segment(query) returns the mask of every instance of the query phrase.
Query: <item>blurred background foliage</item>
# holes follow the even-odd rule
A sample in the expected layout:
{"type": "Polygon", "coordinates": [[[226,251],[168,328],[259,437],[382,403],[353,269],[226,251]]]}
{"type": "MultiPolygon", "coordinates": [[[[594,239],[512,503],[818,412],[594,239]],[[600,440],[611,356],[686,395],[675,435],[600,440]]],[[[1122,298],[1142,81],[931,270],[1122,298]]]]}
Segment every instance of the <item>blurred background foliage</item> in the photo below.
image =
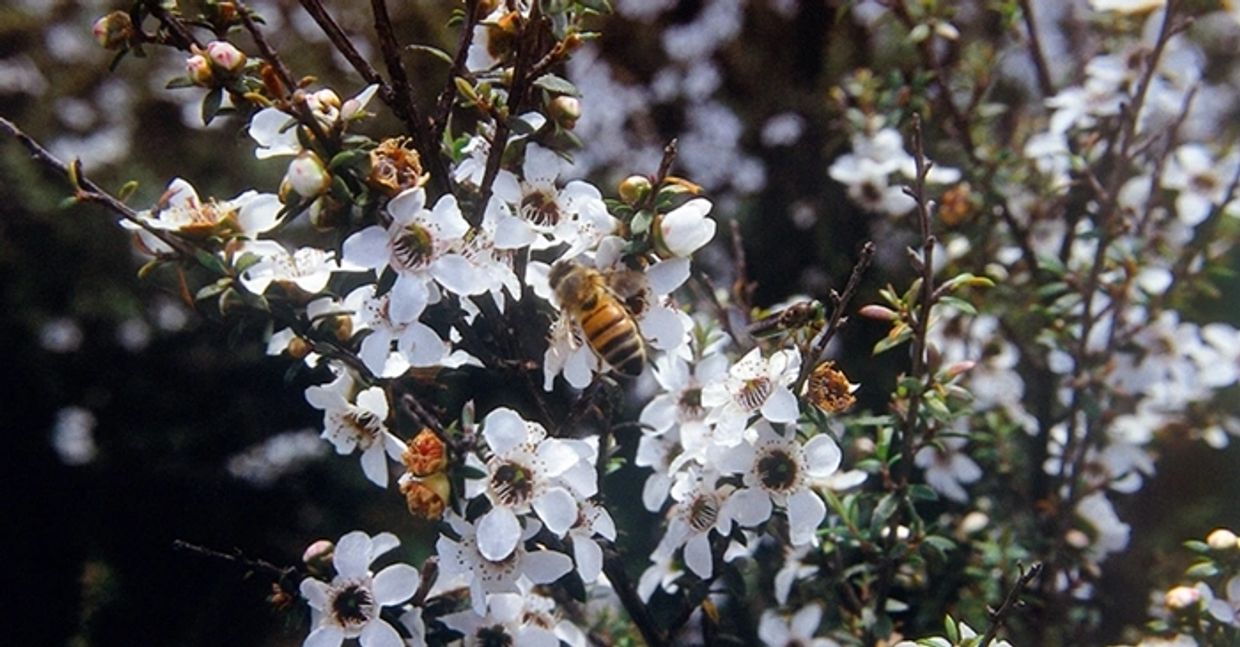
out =
{"type": "MultiPolygon", "coordinates": [[[[393,529],[405,540],[401,556],[415,561],[427,553],[425,529],[415,527],[394,492],[380,493],[365,481],[354,459],[333,459],[324,442],[287,465],[271,462],[273,436],[292,448],[317,434],[322,417],[303,401],[302,391],[323,377],[308,371],[289,372],[290,360],[264,357],[261,329],[230,330],[207,313],[194,313],[179,299],[175,275],[135,276],[141,260],[111,216],[92,206],[63,207],[67,183],[33,164],[13,141],[0,142],[0,338],[8,379],[0,394],[10,465],[8,519],[18,549],[8,562],[17,572],[10,644],[299,645],[305,636],[305,618],[266,605],[268,583],[231,566],[172,549],[176,539],[289,565],[314,538],[333,538],[352,529],[393,529]]],[[[871,225],[825,174],[830,160],[848,146],[827,95],[845,72],[866,64],[867,33],[842,13],[845,2],[804,0],[728,2],[621,0],[618,15],[598,20],[604,34],[569,71],[587,96],[580,132],[589,144],[615,153],[581,160],[607,192],[627,173],[652,173],[664,141],[682,137],[681,175],[702,182],[716,202],[721,234],[703,258],[719,286],[736,279],[729,222],[736,223],[760,306],[803,293],[822,298],[845,278],[861,242],[874,235],[894,257],[878,262],[860,296],[864,303],[885,283],[907,283],[900,232],[871,225]],[[669,58],[660,34],[704,23],[730,36],[669,58]],[[603,141],[609,118],[622,141],[603,141]],[[784,138],[770,132],[775,118],[784,118],[784,138]],[[604,63],[612,85],[596,82],[604,63]]],[[[124,2],[17,0],[0,5],[0,112],[65,158],[80,157],[90,178],[113,191],[136,179],[131,206],[149,207],[176,174],[192,182],[203,196],[231,197],[249,188],[274,191],[284,164],[256,160],[241,118],[223,118],[203,129],[197,112],[202,90],[164,90],[166,81],[182,74],[183,56],[156,48],[109,71],[110,54],[93,44],[92,21],[124,2]]],[[[1119,515],[1134,526],[1132,547],[1108,563],[1101,598],[1109,636],[1144,619],[1149,590],[1183,570],[1188,557],[1176,547],[1218,525],[1240,526],[1238,453],[1235,443],[1222,453],[1197,445],[1169,446],[1138,507],[1119,502],[1119,515]]],[[[253,3],[294,71],[349,97],[361,87],[292,0],[253,3]]],[[[861,388],[861,407],[882,411],[901,362],[891,353],[871,362],[868,351],[882,332],[857,319],[846,328],[835,354],[861,388]]],[[[456,35],[445,25],[454,2],[390,2],[401,40],[451,48],[456,35]]],[[[446,69],[434,56],[408,53],[424,102],[441,87],[446,69]]],[[[654,539],[640,519],[619,519],[637,574],[654,539]]],[[[326,2],[348,33],[367,35],[370,17],[361,3],[326,2]]],[[[1221,299],[1200,304],[1205,317],[1238,320],[1234,279],[1221,299]]],[[[640,487],[644,471],[626,465],[604,487],[609,492],[640,487]]],[[[364,128],[372,133],[395,133],[394,121],[382,113],[364,128]]],[[[620,440],[631,458],[637,435],[620,440]]],[[[253,44],[239,35],[233,41],[249,52],[253,44]]],[[[362,50],[376,60],[363,35],[362,50]]]]}

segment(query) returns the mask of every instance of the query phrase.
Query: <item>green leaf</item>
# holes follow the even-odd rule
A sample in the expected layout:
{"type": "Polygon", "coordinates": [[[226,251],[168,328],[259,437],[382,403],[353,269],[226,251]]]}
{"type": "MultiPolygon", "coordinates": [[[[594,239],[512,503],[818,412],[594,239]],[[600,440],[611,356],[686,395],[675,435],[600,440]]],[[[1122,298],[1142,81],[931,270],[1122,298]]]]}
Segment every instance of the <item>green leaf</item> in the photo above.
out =
{"type": "Polygon", "coordinates": [[[957,624],[949,613],[945,618],[944,624],[945,636],[952,644],[958,643],[960,638],[957,624]]]}
{"type": "Polygon", "coordinates": [[[554,74],[548,73],[540,77],[533,82],[534,85],[554,94],[567,95],[576,97],[580,95],[579,91],[574,84],[567,80],[554,74]]]}
{"type": "Polygon", "coordinates": [[[931,501],[931,502],[939,500],[938,493],[932,488],[924,484],[912,484],[909,490],[910,497],[914,500],[931,501]]]}
{"type": "Polygon", "coordinates": [[[445,62],[451,66],[454,62],[453,57],[443,50],[429,45],[414,44],[406,47],[411,51],[421,52],[426,53],[445,62]]]}
{"type": "Polygon", "coordinates": [[[894,493],[887,493],[879,502],[872,515],[870,525],[872,530],[877,533],[887,522],[896,511],[900,504],[900,499],[898,495],[894,493]]]}
{"type": "Polygon", "coordinates": [[[209,91],[203,100],[201,108],[201,114],[204,125],[209,125],[215,117],[220,111],[222,105],[223,93],[222,88],[217,87],[209,91]]]}
{"type": "Polygon", "coordinates": [[[875,344],[872,354],[876,356],[901,345],[911,339],[912,335],[912,329],[906,325],[902,324],[898,324],[888,335],[875,344]]]}
{"type": "Polygon", "coordinates": [[[645,234],[649,229],[653,220],[653,213],[644,210],[637,213],[630,222],[630,230],[634,236],[639,236],[645,234]]]}
{"type": "Polygon", "coordinates": [[[222,261],[218,257],[203,250],[196,250],[195,257],[199,264],[214,274],[219,275],[226,275],[228,272],[222,261]]]}
{"type": "Polygon", "coordinates": [[[1186,548],[1194,552],[1202,554],[1206,554],[1210,552],[1209,545],[1204,542],[1197,540],[1189,540],[1182,543],[1186,548]]]}
{"type": "Polygon", "coordinates": [[[179,77],[176,77],[167,82],[164,89],[181,89],[195,86],[195,83],[186,76],[179,77]]]}
{"type": "Polygon", "coordinates": [[[117,198],[122,202],[126,202],[133,194],[139,186],[138,180],[130,180],[123,185],[117,192],[117,198]]]}
{"type": "Polygon", "coordinates": [[[221,279],[200,288],[195,295],[195,300],[199,301],[207,299],[219,294],[230,287],[231,283],[231,279],[221,279]]]}
{"type": "Polygon", "coordinates": [[[952,296],[943,296],[940,300],[940,304],[957,309],[959,311],[969,315],[976,315],[978,310],[970,303],[960,298],[952,296]]]}
{"type": "Polygon", "coordinates": [[[1043,255],[1038,258],[1038,268],[1048,272],[1057,276],[1062,276],[1066,275],[1068,271],[1066,266],[1056,257],[1048,255],[1043,255]]]}
{"type": "Polygon", "coordinates": [[[334,173],[344,169],[355,169],[361,171],[367,170],[369,164],[369,152],[357,149],[349,149],[341,152],[335,155],[330,161],[328,165],[329,169],[334,173]]]}
{"type": "Polygon", "coordinates": [[[484,479],[488,476],[486,472],[478,468],[466,465],[459,468],[460,473],[465,480],[475,480],[484,479]]]}
{"type": "Polygon", "coordinates": [[[930,545],[940,552],[945,553],[956,549],[957,545],[954,541],[946,537],[938,535],[928,535],[923,539],[923,543],[930,545]]]}
{"type": "Polygon", "coordinates": [[[234,271],[238,274],[240,274],[252,267],[262,259],[262,257],[251,252],[245,252],[234,264],[234,271]]]}
{"type": "Polygon", "coordinates": [[[1212,561],[1204,561],[1193,565],[1185,571],[1185,575],[1190,578],[1197,579],[1206,579],[1211,578],[1219,574],[1220,570],[1217,564],[1212,561]]]}

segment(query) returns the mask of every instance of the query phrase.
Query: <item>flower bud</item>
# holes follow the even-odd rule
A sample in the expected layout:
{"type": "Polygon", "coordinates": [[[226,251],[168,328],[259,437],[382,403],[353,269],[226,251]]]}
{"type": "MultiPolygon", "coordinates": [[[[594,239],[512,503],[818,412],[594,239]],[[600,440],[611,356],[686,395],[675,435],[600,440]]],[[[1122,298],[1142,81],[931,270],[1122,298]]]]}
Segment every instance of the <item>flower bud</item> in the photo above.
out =
{"type": "Polygon", "coordinates": [[[620,183],[618,190],[620,197],[626,204],[635,205],[645,199],[649,194],[652,189],[652,184],[649,178],[639,175],[631,175],[620,183]]]}
{"type": "Polygon", "coordinates": [[[982,531],[990,525],[990,518],[983,512],[975,510],[970,512],[961,520],[960,527],[960,532],[966,536],[982,531]]]}
{"type": "Polygon", "coordinates": [[[976,366],[976,361],[964,360],[949,365],[945,370],[944,380],[949,380],[953,379],[967,372],[976,366]]]}
{"type": "Polygon", "coordinates": [[[98,19],[92,26],[92,34],[99,45],[107,49],[118,49],[128,44],[134,33],[132,20],[129,14],[123,11],[115,11],[98,19]]]}
{"type": "Polygon", "coordinates": [[[310,151],[303,151],[290,163],[285,178],[292,190],[305,198],[314,198],[325,192],[331,184],[332,179],[330,174],[323,163],[316,154],[310,151]]]}
{"type": "Polygon", "coordinates": [[[292,357],[296,359],[304,359],[312,350],[310,343],[302,337],[293,337],[289,342],[287,348],[287,353],[292,357]]]}
{"type": "Polygon", "coordinates": [[[577,122],[581,115],[581,107],[580,102],[577,98],[569,96],[558,96],[549,103],[548,110],[549,114],[556,124],[565,129],[571,130],[576,127],[577,122]]]}
{"type": "Polygon", "coordinates": [[[410,473],[418,477],[424,477],[443,471],[447,465],[445,445],[441,438],[428,428],[424,428],[410,441],[402,455],[402,461],[410,473]]]}
{"type": "Polygon", "coordinates": [[[334,543],[328,540],[317,540],[307,547],[303,553],[302,560],[312,573],[325,573],[330,572],[331,562],[335,547],[334,543]]]}
{"type": "Polygon", "coordinates": [[[186,71],[188,77],[194,84],[205,87],[211,87],[213,80],[213,75],[210,61],[204,56],[200,54],[194,54],[187,59],[186,64],[186,71]]]}
{"type": "Polygon", "coordinates": [[[1182,611],[1194,606],[1200,601],[1201,593],[1196,588],[1185,586],[1177,586],[1168,591],[1164,597],[1164,602],[1167,607],[1174,611],[1182,611]]]}
{"type": "Polygon", "coordinates": [[[246,55],[230,43],[226,41],[213,41],[207,45],[206,52],[211,61],[219,68],[228,72],[237,72],[246,64],[246,55]]]}
{"type": "Polygon", "coordinates": [[[1220,528],[1211,532],[1207,537],[1206,542],[1211,549],[1220,551],[1233,550],[1238,547],[1238,539],[1236,534],[1228,529],[1220,528]]]}
{"type": "Polygon", "coordinates": [[[439,472],[422,479],[415,478],[407,474],[400,481],[400,491],[405,495],[409,513],[416,518],[429,521],[436,521],[441,518],[446,507],[446,503],[450,496],[450,484],[445,473],[439,472]]]}
{"type": "Polygon", "coordinates": [[[860,308],[857,313],[861,316],[879,321],[894,321],[898,319],[898,313],[884,306],[874,304],[870,304],[860,308]]]}

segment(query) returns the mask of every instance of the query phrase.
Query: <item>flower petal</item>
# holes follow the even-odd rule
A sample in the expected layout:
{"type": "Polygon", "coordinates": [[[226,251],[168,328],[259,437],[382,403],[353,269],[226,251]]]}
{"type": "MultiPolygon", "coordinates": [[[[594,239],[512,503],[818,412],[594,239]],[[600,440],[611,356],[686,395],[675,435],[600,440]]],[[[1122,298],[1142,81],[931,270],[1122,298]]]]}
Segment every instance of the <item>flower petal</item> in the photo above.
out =
{"type": "Polygon", "coordinates": [[[797,492],[789,497],[787,504],[787,513],[791,543],[798,546],[811,542],[815,536],[815,532],[825,517],[826,513],[826,507],[822,500],[811,490],[806,489],[797,492]]]}
{"type": "Polygon", "coordinates": [[[332,626],[323,626],[316,629],[309,634],[303,644],[303,647],[339,647],[345,638],[343,632],[340,628],[332,626]]]}
{"type": "Polygon", "coordinates": [[[504,407],[500,407],[490,412],[483,421],[483,435],[488,445],[494,453],[503,455],[527,439],[528,431],[524,420],[514,410],[504,407]]]}
{"type": "Polygon", "coordinates": [[[367,269],[376,269],[388,265],[390,254],[388,249],[389,237],[385,230],[377,226],[370,226],[350,236],[344,241],[342,257],[345,263],[367,269]]]}
{"type": "Polygon", "coordinates": [[[563,488],[557,487],[549,489],[540,496],[533,500],[532,506],[548,529],[557,536],[563,536],[577,519],[578,511],[576,501],[568,491],[563,488]]]}
{"type": "Polygon", "coordinates": [[[733,493],[723,505],[731,512],[731,516],[742,526],[753,527],[769,519],[771,515],[772,506],[769,496],[757,489],[751,488],[743,488],[733,493]]]}
{"type": "Polygon", "coordinates": [[[309,606],[315,609],[322,610],[327,606],[329,585],[321,581],[311,578],[305,578],[300,585],[300,590],[302,597],[308,601],[309,606]]]}
{"type": "Polygon", "coordinates": [[[520,540],[521,532],[520,522],[514,512],[509,508],[497,505],[480,518],[477,525],[477,545],[480,553],[488,560],[495,562],[501,561],[511,555],[520,540]]]}
{"type": "Polygon", "coordinates": [[[713,559],[708,538],[708,533],[696,533],[686,544],[684,550],[684,557],[686,565],[693,572],[703,579],[709,579],[713,571],[713,559]]]}
{"type": "Polygon", "coordinates": [[[803,449],[807,462],[806,470],[811,477],[818,478],[824,478],[837,471],[840,465],[842,456],[841,450],[835,441],[829,436],[825,434],[819,434],[807,442],[803,449]]]}
{"type": "Polygon", "coordinates": [[[761,408],[762,416],[773,423],[788,423],[795,422],[799,414],[799,411],[796,398],[787,387],[777,387],[771,394],[761,408]]]}
{"type": "Polygon", "coordinates": [[[386,488],[388,479],[387,462],[387,456],[382,443],[374,443],[363,452],[361,458],[361,463],[365,476],[372,482],[382,488],[386,488]]]}
{"type": "Polygon", "coordinates": [[[336,545],[333,555],[333,562],[339,575],[348,578],[359,577],[367,574],[372,552],[372,539],[363,531],[353,531],[343,536],[336,545]]]}
{"type": "Polygon", "coordinates": [[[437,258],[431,263],[430,270],[437,281],[451,292],[461,295],[473,295],[483,293],[489,288],[483,271],[461,255],[449,253],[437,258]]]}
{"type": "Polygon", "coordinates": [[[416,591],[420,583],[420,575],[417,569],[407,564],[400,563],[387,566],[375,576],[373,583],[374,601],[381,606],[393,606],[409,599],[416,591]]]}
{"type": "Polygon", "coordinates": [[[566,555],[548,550],[539,550],[525,555],[522,561],[522,571],[534,584],[544,584],[553,582],[571,571],[573,567],[573,561],[566,555]]]}
{"type": "Polygon", "coordinates": [[[602,570],[603,555],[601,549],[595,541],[580,535],[574,535],[572,540],[574,555],[577,565],[577,569],[583,581],[587,583],[595,582],[602,570]]]}
{"type": "Polygon", "coordinates": [[[405,647],[405,643],[396,630],[384,620],[376,619],[368,623],[363,629],[359,637],[362,647],[405,647]]]}

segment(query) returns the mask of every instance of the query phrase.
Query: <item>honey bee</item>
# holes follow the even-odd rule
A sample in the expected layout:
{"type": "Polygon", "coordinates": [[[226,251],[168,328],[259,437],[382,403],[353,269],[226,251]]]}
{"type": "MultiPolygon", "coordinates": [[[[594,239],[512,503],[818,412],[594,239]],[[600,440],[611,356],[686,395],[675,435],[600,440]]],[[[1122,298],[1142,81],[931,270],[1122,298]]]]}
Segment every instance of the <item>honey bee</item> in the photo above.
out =
{"type": "Polygon", "coordinates": [[[632,310],[634,302],[640,299],[640,290],[634,286],[636,271],[624,270],[607,274],[572,261],[561,261],[552,266],[548,279],[562,306],[580,326],[590,347],[604,362],[621,375],[635,377],[641,374],[646,358],[645,343],[640,333],[632,310]]]}

